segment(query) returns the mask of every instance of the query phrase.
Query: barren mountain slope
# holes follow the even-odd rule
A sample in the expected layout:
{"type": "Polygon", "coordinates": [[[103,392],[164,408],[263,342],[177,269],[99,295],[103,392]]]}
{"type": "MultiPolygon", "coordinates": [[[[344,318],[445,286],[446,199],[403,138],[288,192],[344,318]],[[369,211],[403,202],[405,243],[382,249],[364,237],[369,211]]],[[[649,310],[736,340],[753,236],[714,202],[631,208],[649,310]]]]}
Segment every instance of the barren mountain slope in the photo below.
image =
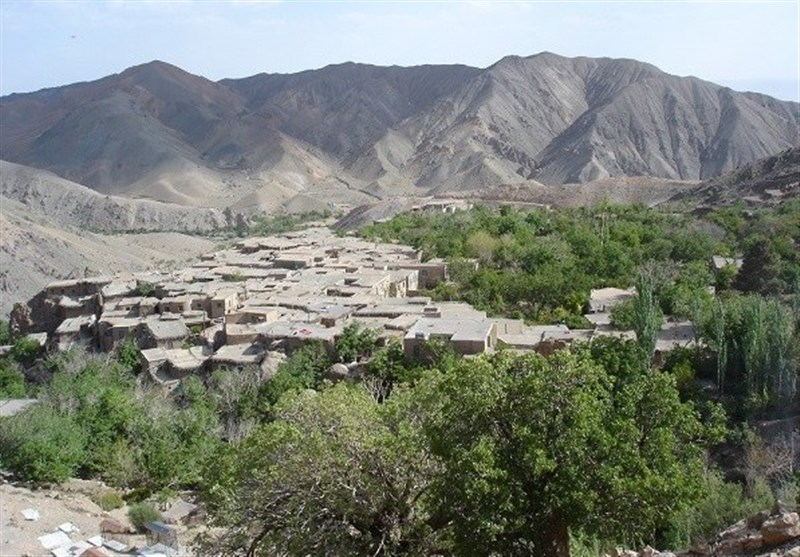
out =
{"type": "Polygon", "coordinates": [[[29,208],[16,201],[2,199],[0,209],[0,315],[6,315],[16,302],[26,301],[48,283],[61,278],[75,278],[90,274],[112,273],[157,267],[163,269],[191,260],[212,249],[213,241],[176,233],[158,233],[111,235],[101,235],[80,230],[71,226],[58,227],[47,217],[31,212],[29,208]]]}
{"type": "Polygon", "coordinates": [[[282,197],[290,192],[323,200],[342,195],[385,197],[459,189],[475,189],[534,178],[549,185],[607,177],[642,175],[685,180],[704,179],[800,143],[800,106],[761,95],[735,92],[697,79],[671,76],[646,63],[616,59],[570,58],[544,53],[526,58],[508,57],[485,69],[457,66],[381,67],[348,63],[290,75],[265,74],[215,83],[161,62],[152,62],[100,80],[0,99],[0,158],[44,169],[101,191],[194,205],[229,206],[245,198],[282,197]]]}
{"type": "Polygon", "coordinates": [[[91,230],[114,231],[146,230],[151,231],[180,231],[203,232],[226,226],[227,222],[222,211],[215,209],[194,208],[145,200],[136,200],[122,197],[102,195],[88,188],[63,179],[49,172],[0,160],[0,205],[12,200],[24,205],[31,212],[46,215],[52,224],[69,225],[91,230]]]}
{"type": "Polygon", "coordinates": [[[728,205],[744,200],[754,204],[765,203],[777,203],[786,199],[800,199],[800,146],[753,162],[721,176],[703,182],[690,190],[676,195],[672,200],[715,206],[728,205]]]}
{"type": "Polygon", "coordinates": [[[244,97],[250,110],[267,118],[286,133],[315,146],[339,160],[345,161],[378,139],[390,128],[404,119],[427,109],[439,98],[453,93],[469,78],[479,73],[480,69],[457,65],[402,67],[382,67],[364,64],[346,63],[290,75],[276,75],[262,74],[243,79],[220,81],[244,97]]]}
{"type": "Polygon", "coordinates": [[[796,144],[800,139],[798,105],[760,95],[739,93],[695,78],[682,78],[665,74],[655,67],[631,60],[566,58],[546,53],[527,58],[507,57],[469,81],[457,94],[441,99],[430,111],[405,121],[359,161],[358,168],[376,168],[377,153],[391,151],[399,138],[412,145],[410,156],[390,168],[384,162],[380,165],[387,176],[400,172],[423,188],[469,189],[533,178],[547,184],[581,182],[612,176],[650,176],[695,181],[796,144]]]}

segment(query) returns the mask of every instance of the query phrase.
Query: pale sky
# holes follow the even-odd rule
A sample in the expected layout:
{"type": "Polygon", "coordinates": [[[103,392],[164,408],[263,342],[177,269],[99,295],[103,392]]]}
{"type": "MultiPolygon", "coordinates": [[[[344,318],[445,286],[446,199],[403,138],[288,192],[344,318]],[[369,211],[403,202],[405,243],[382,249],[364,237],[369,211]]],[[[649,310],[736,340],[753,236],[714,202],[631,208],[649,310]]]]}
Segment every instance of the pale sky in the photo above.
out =
{"type": "Polygon", "coordinates": [[[692,75],[737,89],[763,92],[782,99],[800,101],[800,0],[752,1],[613,1],[465,2],[407,1],[388,2],[300,1],[268,2],[244,0],[147,1],[143,0],[41,1],[0,0],[0,95],[96,79],[157,58],[213,80],[265,73],[289,73],[347,61],[386,65],[404,65],[459,63],[485,68],[508,54],[527,56],[546,50],[567,56],[632,58],[653,64],[674,75],[692,75]]]}

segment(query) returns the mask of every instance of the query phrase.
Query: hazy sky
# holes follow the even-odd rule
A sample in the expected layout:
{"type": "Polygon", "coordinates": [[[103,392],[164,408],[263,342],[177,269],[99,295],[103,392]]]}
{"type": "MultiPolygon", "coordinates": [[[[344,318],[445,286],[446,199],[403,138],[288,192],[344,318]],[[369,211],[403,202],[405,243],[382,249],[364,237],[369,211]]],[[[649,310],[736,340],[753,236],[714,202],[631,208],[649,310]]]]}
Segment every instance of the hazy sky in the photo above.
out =
{"type": "Polygon", "coordinates": [[[695,76],[743,90],[756,90],[788,100],[800,100],[800,0],[758,1],[650,1],[432,2],[317,2],[205,1],[35,1],[0,0],[0,93],[7,94],[96,79],[157,58],[209,78],[240,77],[261,73],[292,72],[348,61],[388,65],[460,63],[484,67],[509,54],[529,55],[546,50],[568,56],[603,56],[633,58],[653,64],[670,73],[695,76]]]}

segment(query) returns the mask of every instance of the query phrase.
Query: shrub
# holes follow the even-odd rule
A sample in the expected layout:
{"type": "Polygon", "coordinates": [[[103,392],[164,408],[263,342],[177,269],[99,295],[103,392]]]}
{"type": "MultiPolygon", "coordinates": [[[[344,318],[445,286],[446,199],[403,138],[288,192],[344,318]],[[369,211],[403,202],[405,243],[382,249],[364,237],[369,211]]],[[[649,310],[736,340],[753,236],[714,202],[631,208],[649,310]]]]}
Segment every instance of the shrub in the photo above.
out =
{"type": "Polygon", "coordinates": [[[665,533],[662,545],[679,548],[688,546],[694,541],[711,539],[721,529],[734,523],[744,517],[750,516],[762,510],[770,508],[774,501],[768,484],[761,477],[754,482],[750,494],[740,484],[726,482],[719,472],[713,470],[705,473],[702,497],[693,505],[675,515],[665,533]]]}
{"type": "Polygon", "coordinates": [[[106,490],[97,495],[94,501],[102,510],[107,512],[119,508],[123,507],[125,503],[120,493],[113,490],[106,490]]]}
{"type": "Polygon", "coordinates": [[[0,345],[7,345],[12,343],[12,338],[8,321],[0,319],[0,345]]]}
{"type": "Polygon", "coordinates": [[[152,296],[155,292],[155,287],[153,284],[145,282],[139,282],[134,290],[137,295],[144,297],[152,296]]]}
{"type": "Polygon", "coordinates": [[[128,511],[128,516],[131,522],[136,528],[140,532],[145,530],[145,524],[150,522],[162,520],[162,515],[152,504],[145,502],[132,504],[128,511]]]}
{"type": "Polygon", "coordinates": [[[73,476],[86,457],[87,436],[78,424],[68,416],[62,415],[50,407],[40,404],[24,412],[7,419],[0,423],[0,459],[2,466],[12,471],[23,480],[44,483],[52,482],[59,483],[73,476]]]}
{"type": "Polygon", "coordinates": [[[26,393],[26,383],[24,374],[9,361],[4,360],[0,362],[0,398],[23,398],[26,393]]]}
{"type": "Polygon", "coordinates": [[[41,345],[35,340],[29,337],[20,337],[14,344],[10,352],[10,356],[16,361],[27,366],[32,364],[42,351],[41,345]]]}

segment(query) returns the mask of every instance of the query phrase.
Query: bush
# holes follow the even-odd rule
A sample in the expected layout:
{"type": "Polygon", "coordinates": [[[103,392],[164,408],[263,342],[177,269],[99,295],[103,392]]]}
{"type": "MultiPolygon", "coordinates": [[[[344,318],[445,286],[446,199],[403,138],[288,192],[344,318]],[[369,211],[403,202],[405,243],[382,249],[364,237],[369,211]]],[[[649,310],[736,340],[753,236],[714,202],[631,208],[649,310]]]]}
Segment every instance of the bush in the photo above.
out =
{"type": "Polygon", "coordinates": [[[145,502],[132,504],[128,511],[128,516],[131,522],[136,528],[138,531],[143,532],[147,523],[162,520],[162,515],[152,504],[145,502]]]}
{"type": "Polygon", "coordinates": [[[711,539],[717,532],[741,519],[752,515],[771,506],[774,500],[768,484],[762,479],[756,480],[750,494],[739,484],[726,482],[718,471],[710,471],[705,475],[702,497],[692,506],[675,515],[664,536],[663,545],[674,548],[687,547],[694,541],[711,539]]]}
{"type": "Polygon", "coordinates": [[[0,319],[0,345],[8,345],[12,343],[12,338],[8,321],[0,319]]]}
{"type": "Polygon", "coordinates": [[[119,508],[123,507],[125,503],[120,493],[113,490],[106,490],[97,495],[94,501],[102,510],[107,512],[119,508]]]}
{"type": "Polygon", "coordinates": [[[10,470],[23,480],[48,483],[52,482],[59,483],[73,476],[83,462],[86,454],[87,435],[71,417],[60,414],[50,407],[40,404],[24,412],[7,419],[0,423],[0,459],[2,466],[10,470]]]}
{"type": "Polygon", "coordinates": [[[41,345],[35,340],[29,337],[20,337],[14,344],[10,351],[10,356],[16,361],[27,366],[32,364],[42,351],[41,345]]]}
{"type": "Polygon", "coordinates": [[[24,374],[11,363],[7,359],[0,362],[0,398],[24,398],[26,393],[26,383],[24,374]]]}

